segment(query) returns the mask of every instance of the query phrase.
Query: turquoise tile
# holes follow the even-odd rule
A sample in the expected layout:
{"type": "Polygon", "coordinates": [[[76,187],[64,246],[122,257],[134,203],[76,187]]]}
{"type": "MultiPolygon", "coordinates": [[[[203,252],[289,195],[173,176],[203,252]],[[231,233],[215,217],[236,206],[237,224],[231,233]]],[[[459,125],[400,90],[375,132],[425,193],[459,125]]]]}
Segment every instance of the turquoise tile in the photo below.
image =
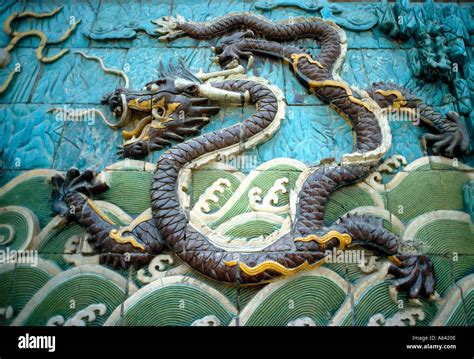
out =
{"type": "Polygon", "coordinates": [[[334,143],[332,131],[328,131],[331,120],[329,116],[329,109],[325,106],[287,106],[286,117],[282,122],[280,128],[276,133],[271,140],[259,146],[258,147],[260,157],[263,162],[279,157],[286,157],[293,158],[308,164],[317,164],[320,160],[330,157],[334,157],[333,149],[334,143]]]}
{"type": "Polygon", "coordinates": [[[333,152],[335,160],[338,162],[342,161],[343,155],[354,152],[354,136],[352,130],[352,125],[346,120],[332,109],[329,109],[329,120],[327,124],[326,132],[330,135],[333,140],[333,152]]]}
{"type": "Polygon", "coordinates": [[[394,155],[403,155],[409,164],[418,158],[425,156],[423,148],[420,141],[421,137],[425,131],[421,126],[417,126],[408,121],[397,121],[389,121],[392,137],[392,143],[391,147],[387,153],[387,157],[394,155]]]}
{"type": "Polygon", "coordinates": [[[283,64],[281,61],[263,58],[261,57],[255,57],[254,66],[250,68],[247,68],[247,75],[252,76],[260,77],[268,80],[271,84],[276,86],[281,89],[284,89],[284,69],[287,69],[287,65],[283,64]]]}
{"type": "Polygon", "coordinates": [[[47,106],[16,104],[14,105],[0,105],[0,123],[2,135],[0,141],[3,151],[2,156],[5,169],[12,169],[17,170],[43,168],[51,168],[54,157],[61,135],[64,123],[55,120],[53,114],[46,114],[47,106]]]}
{"type": "MultiPolygon", "coordinates": [[[[95,104],[99,103],[103,95],[114,90],[119,84],[123,86],[123,81],[118,76],[104,73],[97,62],[87,60],[75,53],[70,53],[55,62],[44,66],[40,77],[37,83],[32,99],[32,103],[50,103],[54,104],[87,103],[95,104]]],[[[127,50],[119,49],[77,49],[91,55],[98,56],[103,59],[106,67],[122,69],[127,50]]],[[[51,49],[48,51],[56,51],[56,49],[51,49]]]]}
{"type": "Polygon", "coordinates": [[[347,82],[352,86],[362,89],[369,87],[368,74],[371,70],[371,63],[366,63],[365,56],[365,50],[348,50],[346,55],[346,59],[341,68],[340,76],[347,82]]]}
{"type": "Polygon", "coordinates": [[[283,70],[285,85],[285,94],[287,103],[291,105],[298,105],[302,104],[307,105],[322,105],[322,102],[315,96],[310,94],[308,89],[300,83],[294,74],[292,70],[287,66],[283,66],[283,70]]]}
{"type": "Polygon", "coordinates": [[[451,104],[456,101],[455,97],[451,94],[450,89],[448,84],[441,82],[426,82],[414,77],[412,77],[405,85],[405,87],[416,95],[423,99],[426,103],[436,107],[451,104]]]}
{"type": "Polygon", "coordinates": [[[91,36],[93,47],[110,47],[110,46],[127,48],[136,47],[150,47],[148,46],[163,47],[167,45],[159,42],[154,31],[156,27],[151,21],[160,17],[171,13],[172,0],[142,0],[133,2],[125,1],[104,0],[102,2],[95,21],[87,32],[91,36]]]}
{"type": "Polygon", "coordinates": [[[403,85],[407,83],[413,75],[410,69],[406,53],[402,50],[388,50],[390,49],[376,50],[368,49],[363,52],[363,60],[367,70],[368,80],[369,83],[384,81],[382,82],[392,82],[401,85],[403,85]]]}
{"type": "MultiPolygon", "coordinates": [[[[76,167],[81,170],[88,169],[92,169],[98,172],[114,162],[121,160],[116,153],[118,146],[123,143],[121,132],[108,127],[98,116],[86,116],[80,120],[75,120],[64,118],[65,125],[60,144],[52,167],[59,170],[66,170],[72,167],[76,167]]],[[[94,106],[107,114],[107,106],[94,106]]],[[[73,108],[88,108],[84,106],[76,106],[73,108]]]]}
{"type": "MultiPolygon", "coordinates": [[[[23,11],[31,11],[39,13],[45,13],[50,12],[60,6],[63,6],[62,10],[58,13],[50,17],[40,19],[28,17],[14,21],[12,27],[18,31],[39,30],[45,33],[49,41],[54,41],[62,37],[64,34],[73,23],[79,20],[81,21],[68,39],[54,46],[65,48],[76,47],[88,47],[89,41],[84,33],[91,27],[99,8],[100,0],[93,0],[85,2],[78,0],[60,1],[62,0],[48,0],[44,1],[30,2],[24,5],[23,11]]],[[[20,40],[19,47],[28,47],[37,46],[38,40],[33,37],[20,40]]]]}
{"type": "Polygon", "coordinates": [[[18,71],[6,90],[0,95],[0,103],[10,104],[13,103],[25,103],[29,102],[32,91],[42,66],[36,57],[36,50],[29,48],[14,48],[11,54],[11,61],[8,66],[0,71],[0,84],[3,84],[6,80],[11,72],[18,71]]]}
{"type": "MultiPolygon", "coordinates": [[[[19,2],[15,0],[6,0],[0,4],[0,23],[3,24],[8,17],[15,12],[19,12],[22,11],[25,5],[23,2],[19,2]]],[[[0,33],[0,47],[5,47],[10,41],[10,37],[2,30],[0,33]]]]}

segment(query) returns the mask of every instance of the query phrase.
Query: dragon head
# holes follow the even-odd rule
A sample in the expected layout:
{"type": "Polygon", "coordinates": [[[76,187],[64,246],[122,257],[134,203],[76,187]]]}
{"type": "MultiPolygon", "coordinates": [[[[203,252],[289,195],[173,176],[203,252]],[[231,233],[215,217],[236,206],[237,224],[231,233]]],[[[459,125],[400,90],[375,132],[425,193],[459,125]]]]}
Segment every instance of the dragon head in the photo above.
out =
{"type": "Polygon", "coordinates": [[[219,113],[219,107],[209,106],[209,98],[203,97],[200,88],[202,82],[189,71],[181,62],[179,66],[169,65],[168,70],[161,64],[160,70],[161,74],[158,80],[147,83],[141,91],[134,91],[124,88],[118,88],[113,92],[103,97],[102,103],[107,104],[117,120],[113,127],[117,128],[127,126],[132,128],[124,129],[122,133],[125,142],[123,147],[119,150],[119,154],[127,158],[142,158],[151,152],[162,149],[173,141],[178,142],[184,141],[185,137],[199,134],[202,127],[208,123],[211,116],[219,113]]]}

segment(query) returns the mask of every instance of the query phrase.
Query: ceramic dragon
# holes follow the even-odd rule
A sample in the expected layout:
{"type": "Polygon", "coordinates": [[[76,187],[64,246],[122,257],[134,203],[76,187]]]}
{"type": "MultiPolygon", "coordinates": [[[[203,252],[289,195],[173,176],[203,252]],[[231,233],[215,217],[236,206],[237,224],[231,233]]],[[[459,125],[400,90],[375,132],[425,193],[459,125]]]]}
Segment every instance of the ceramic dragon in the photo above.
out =
{"type": "Polygon", "coordinates": [[[155,150],[171,146],[158,160],[150,189],[151,211],[140,216],[126,227],[117,226],[93,203],[92,196],[108,189],[91,171],[69,170],[65,176],[53,176],[53,211],[85,227],[91,236],[90,241],[99,253],[102,262],[116,266],[142,266],[164,250],[173,253],[194,269],[215,280],[244,284],[258,284],[323,264],[326,250],[363,247],[391,260],[389,274],[394,275],[393,288],[406,291],[410,298],[432,298],[435,294],[435,279],[432,261],[426,255],[403,250],[396,235],[385,229],[381,218],[349,213],[328,227],[324,221],[325,208],[331,195],[340,188],[362,181],[372,173],[390,147],[391,137],[387,109],[416,111],[421,120],[437,132],[425,134],[423,141],[432,143],[432,151],[450,156],[467,150],[468,136],[458,115],[451,111],[445,117],[404,89],[391,84],[377,83],[365,91],[351,88],[338,74],[346,52],[346,36],[335,23],[316,18],[306,18],[277,24],[245,12],[206,23],[194,23],[169,17],[156,21],[164,40],[171,41],[178,36],[187,36],[201,41],[225,35],[215,50],[217,61],[225,68],[258,56],[283,60],[312,94],[351,122],[354,134],[354,151],[345,155],[340,163],[327,161],[308,170],[299,187],[291,229],[258,250],[242,248],[224,249],[192,225],[185,207],[186,187],[182,180],[184,172],[213,160],[221,153],[237,153],[268,139],[278,127],[274,124],[281,116],[284,104],[273,86],[251,78],[234,76],[211,82],[204,82],[181,67],[162,69],[163,78],[148,84],[141,92],[120,88],[103,99],[122,123],[137,115],[140,119],[135,129],[124,134],[127,140],[121,153],[126,157],[140,158],[155,150]],[[190,139],[185,139],[199,134],[200,130],[219,109],[218,102],[255,105],[255,112],[240,123],[190,139]],[[303,38],[313,39],[321,46],[317,56],[290,43],[303,38]],[[131,256],[127,262],[125,252],[131,256]]]}

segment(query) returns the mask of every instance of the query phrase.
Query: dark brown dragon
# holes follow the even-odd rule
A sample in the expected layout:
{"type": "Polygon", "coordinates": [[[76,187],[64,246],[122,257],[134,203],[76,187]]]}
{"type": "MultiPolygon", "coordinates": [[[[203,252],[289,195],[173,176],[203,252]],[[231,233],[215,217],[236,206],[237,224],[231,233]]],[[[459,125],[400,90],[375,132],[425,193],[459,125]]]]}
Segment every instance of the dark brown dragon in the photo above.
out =
{"type": "Polygon", "coordinates": [[[194,23],[168,17],[157,21],[165,41],[184,35],[201,41],[226,35],[215,49],[218,62],[224,67],[259,56],[280,59],[287,63],[301,82],[310,92],[350,121],[355,135],[354,152],[345,156],[340,164],[332,163],[319,165],[306,177],[298,195],[295,218],[290,231],[259,252],[227,251],[215,245],[191,224],[179,198],[178,187],[180,173],[186,165],[207,154],[249,141],[270,127],[278,111],[278,100],[266,85],[249,79],[229,79],[211,83],[212,88],[228,94],[237,94],[242,100],[255,105],[256,111],[241,123],[185,141],[186,136],[197,135],[199,131],[219,109],[209,104],[198,79],[185,71],[169,71],[159,80],[149,83],[144,91],[117,90],[103,99],[119,117],[125,110],[150,114],[154,111],[159,124],[142,126],[142,135],[125,146],[122,153],[127,157],[139,158],[178,141],[159,158],[150,191],[152,215],[137,218],[129,227],[122,228],[110,221],[91,200],[93,196],[106,190],[107,185],[98,181],[92,171],[69,170],[65,176],[53,176],[53,211],[86,228],[91,237],[90,241],[100,254],[101,262],[120,267],[134,266],[139,267],[147,263],[157,254],[166,251],[173,253],[194,269],[215,280],[244,284],[264,283],[323,263],[326,250],[341,249],[359,246],[391,259],[389,273],[395,277],[393,288],[407,291],[410,298],[431,298],[435,293],[435,279],[432,261],[426,255],[402,251],[397,237],[385,228],[381,219],[366,215],[347,214],[328,227],[324,221],[325,207],[332,194],[340,188],[362,181],[376,168],[392,141],[384,109],[416,110],[422,122],[435,129],[437,133],[424,135],[424,142],[434,141],[433,152],[452,156],[466,151],[469,138],[458,115],[451,111],[445,117],[401,87],[381,83],[375,84],[365,92],[353,89],[337,75],[346,51],[345,33],[332,22],[314,18],[309,18],[274,24],[263,18],[246,13],[231,15],[209,23],[194,23]],[[308,51],[287,43],[305,38],[314,39],[321,47],[315,58],[308,51]]]}

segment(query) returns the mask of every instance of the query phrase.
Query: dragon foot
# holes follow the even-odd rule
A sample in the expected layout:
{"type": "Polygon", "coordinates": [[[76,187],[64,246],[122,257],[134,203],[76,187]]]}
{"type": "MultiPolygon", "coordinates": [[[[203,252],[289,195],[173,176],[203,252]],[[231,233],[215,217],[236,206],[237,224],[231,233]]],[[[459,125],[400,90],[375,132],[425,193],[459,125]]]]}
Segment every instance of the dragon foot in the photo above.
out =
{"type": "Polygon", "coordinates": [[[230,68],[239,66],[241,60],[247,60],[247,68],[251,68],[254,62],[254,57],[252,52],[243,50],[242,48],[245,42],[243,40],[250,38],[255,38],[254,31],[248,30],[247,31],[234,33],[223,38],[222,43],[214,48],[214,52],[216,53],[215,61],[223,67],[230,68]]]}
{"type": "Polygon", "coordinates": [[[407,291],[410,299],[416,299],[420,297],[430,299],[434,299],[436,295],[435,292],[435,280],[433,264],[429,257],[422,255],[398,255],[393,259],[397,263],[389,266],[388,273],[394,275],[397,279],[393,281],[391,291],[392,299],[395,298],[399,290],[407,291]]]}
{"type": "Polygon", "coordinates": [[[426,150],[428,141],[433,141],[432,149],[434,154],[438,154],[442,153],[449,157],[453,157],[455,152],[465,153],[467,151],[469,144],[469,137],[467,131],[461,121],[458,113],[451,111],[446,114],[446,120],[450,127],[444,132],[437,134],[431,134],[431,133],[423,135],[422,140],[422,145],[426,150]]]}
{"type": "Polygon", "coordinates": [[[99,254],[100,262],[119,268],[127,268],[132,265],[137,268],[149,262],[155,254],[162,253],[164,242],[149,211],[143,213],[126,226],[120,228],[90,197],[105,191],[109,188],[105,183],[98,181],[93,172],[89,170],[82,172],[74,168],[67,171],[66,176],[56,175],[52,178],[53,188],[52,196],[53,200],[52,208],[54,212],[65,218],[69,221],[73,221],[85,228],[90,235],[88,239],[89,243],[99,254]]]}
{"type": "Polygon", "coordinates": [[[105,183],[97,181],[93,171],[89,170],[84,171],[81,173],[77,168],[71,168],[66,173],[65,177],[58,175],[53,176],[51,180],[53,185],[52,198],[53,201],[52,208],[53,213],[61,216],[69,220],[74,220],[77,208],[81,207],[84,201],[84,197],[88,197],[99,194],[108,190],[108,185],[105,183]]]}

